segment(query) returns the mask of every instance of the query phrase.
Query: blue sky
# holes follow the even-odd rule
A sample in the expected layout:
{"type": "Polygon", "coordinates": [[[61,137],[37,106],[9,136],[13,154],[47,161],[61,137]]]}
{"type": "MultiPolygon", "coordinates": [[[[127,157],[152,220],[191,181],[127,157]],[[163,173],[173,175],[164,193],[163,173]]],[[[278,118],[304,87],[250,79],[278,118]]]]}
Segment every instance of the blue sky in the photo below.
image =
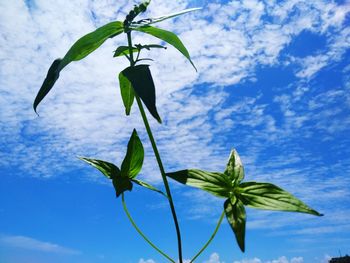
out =
{"type": "MultiPolygon", "coordinates": [[[[246,253],[241,253],[226,221],[221,227],[214,241],[197,261],[205,263],[325,263],[329,257],[350,253],[350,149],[350,14],[350,1],[252,0],[230,1],[153,0],[145,16],[157,16],[192,7],[202,6],[203,10],[157,25],[177,33],[186,45],[197,68],[198,72],[173,48],[149,53],[157,60],[151,66],[157,92],[157,105],[164,125],[150,121],[167,170],[194,168],[215,171],[223,171],[231,148],[237,148],[245,167],[247,181],[268,181],[283,187],[326,216],[321,218],[300,214],[247,210],[246,253]]],[[[125,35],[106,42],[102,47],[82,61],[70,64],[62,73],[53,90],[39,107],[40,118],[32,110],[33,100],[53,60],[62,56],[79,37],[110,21],[123,19],[137,1],[20,1],[0,1],[0,177],[0,263],[108,262],[153,263],[165,262],[136,234],[123,213],[120,200],[115,198],[114,190],[101,174],[77,159],[76,155],[94,157],[120,164],[124,155],[128,138],[133,128],[137,129],[146,150],[146,159],[141,175],[143,179],[161,188],[161,181],[150,146],[136,107],[129,118],[125,116],[119,92],[117,73],[128,66],[126,60],[112,58],[112,50],[126,43],[125,35]]],[[[221,212],[223,202],[205,193],[171,183],[184,239],[184,257],[190,259],[212,233],[221,212]]],[[[151,238],[172,256],[176,257],[175,234],[167,204],[161,197],[136,186],[126,198],[133,217],[151,238]]],[[[159,43],[157,39],[134,33],[134,43],[159,43]]]]}

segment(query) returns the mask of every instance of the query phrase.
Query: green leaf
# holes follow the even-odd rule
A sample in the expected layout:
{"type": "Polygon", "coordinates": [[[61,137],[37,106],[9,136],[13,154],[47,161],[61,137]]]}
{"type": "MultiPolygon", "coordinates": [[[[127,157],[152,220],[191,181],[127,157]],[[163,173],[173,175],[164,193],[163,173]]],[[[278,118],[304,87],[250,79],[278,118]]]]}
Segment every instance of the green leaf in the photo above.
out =
{"type": "Polygon", "coordinates": [[[120,175],[120,171],[118,167],[111,163],[105,161],[83,157],[77,157],[81,160],[86,162],[100,171],[109,179],[113,179],[120,175]]]}
{"type": "Polygon", "coordinates": [[[129,140],[127,148],[127,152],[121,166],[121,176],[124,177],[132,178],[136,177],[140,170],[141,170],[144,158],[144,149],[141,141],[135,129],[134,129],[132,134],[129,140]]]}
{"type": "Polygon", "coordinates": [[[34,101],[33,106],[35,112],[37,113],[36,109],[38,105],[49,92],[59,77],[59,74],[61,69],[60,67],[62,59],[56,59],[52,64],[49,69],[46,77],[34,101]]]}
{"type": "Polygon", "coordinates": [[[149,34],[162,40],[168,43],[173,46],[185,56],[190,62],[197,72],[197,70],[195,66],[190,57],[189,53],[186,48],[176,34],[173,33],[162,29],[150,26],[141,26],[143,27],[139,27],[132,29],[134,30],[149,34]]]}
{"type": "Polygon", "coordinates": [[[71,62],[81,60],[95,50],[100,46],[109,38],[111,38],[123,32],[123,22],[116,21],[107,24],[84,36],[77,41],[69,50],[63,59],[56,59],[51,66],[43,83],[37,95],[33,104],[34,111],[36,112],[37,107],[39,104],[52,88],[57,80],[59,76],[61,70],[71,62]]]}
{"type": "Polygon", "coordinates": [[[203,8],[189,8],[191,9],[186,9],[179,12],[172,13],[170,14],[155,18],[149,18],[140,20],[131,24],[133,26],[138,26],[142,25],[143,26],[160,22],[165,20],[168,19],[181,15],[191,12],[196,11],[201,9],[203,8]]]}
{"type": "MultiPolygon", "coordinates": [[[[120,46],[114,51],[114,55],[113,57],[123,56],[124,55],[128,55],[130,54],[130,50],[128,46],[120,46]]],[[[133,52],[138,52],[138,49],[134,47],[132,49],[133,52]]]]}
{"type": "Polygon", "coordinates": [[[246,251],[245,250],[245,234],[246,218],[246,214],[245,209],[241,201],[239,200],[238,199],[236,203],[232,204],[229,199],[227,199],[224,204],[224,208],[227,220],[231,227],[235,235],[236,239],[237,242],[242,252],[246,251]]]}
{"type": "Polygon", "coordinates": [[[230,177],[230,179],[234,184],[235,185],[239,184],[244,178],[244,169],[240,158],[236,150],[234,149],[233,149],[230,154],[230,156],[227,164],[226,169],[224,173],[230,177]]]}
{"type": "Polygon", "coordinates": [[[160,190],[159,190],[151,185],[143,181],[136,179],[132,179],[130,180],[137,184],[141,186],[151,190],[159,193],[165,196],[166,197],[167,197],[165,193],[164,193],[160,190]]]}
{"type": "Polygon", "coordinates": [[[120,195],[121,194],[126,191],[131,191],[133,187],[133,186],[129,178],[127,177],[119,176],[115,178],[114,178],[112,182],[116,192],[116,196],[119,197],[120,195]]]}
{"type": "Polygon", "coordinates": [[[119,81],[121,94],[124,106],[126,115],[129,115],[131,110],[132,105],[134,101],[134,91],[132,87],[131,82],[124,76],[122,72],[120,72],[119,77],[119,81]]]}
{"type": "MultiPolygon", "coordinates": [[[[145,49],[149,50],[153,48],[161,48],[165,49],[167,48],[161,45],[153,44],[146,45],[136,44],[135,47],[132,48],[133,53],[138,52],[143,49],[145,49]]],[[[130,50],[128,46],[119,46],[114,52],[114,56],[112,57],[117,57],[125,55],[129,55],[130,54],[130,50]]]]}
{"type": "Polygon", "coordinates": [[[188,169],[186,170],[181,170],[176,172],[170,173],[166,173],[166,177],[167,176],[179,182],[180,183],[194,187],[199,188],[212,194],[219,197],[230,197],[231,182],[229,180],[227,176],[222,173],[214,172],[209,172],[203,171],[196,169],[188,169]]]}
{"type": "Polygon", "coordinates": [[[161,119],[157,111],[156,106],[156,101],[155,88],[151,73],[149,69],[149,65],[136,65],[138,66],[128,67],[122,71],[123,75],[130,81],[134,90],[144,103],[151,114],[159,123],[161,123],[161,119]]]}
{"type": "Polygon", "coordinates": [[[240,183],[237,193],[238,193],[238,197],[243,203],[245,205],[255,208],[271,210],[298,212],[306,213],[321,216],[321,214],[311,208],[288,192],[272,184],[268,183],[246,182],[241,184],[240,183]]]}

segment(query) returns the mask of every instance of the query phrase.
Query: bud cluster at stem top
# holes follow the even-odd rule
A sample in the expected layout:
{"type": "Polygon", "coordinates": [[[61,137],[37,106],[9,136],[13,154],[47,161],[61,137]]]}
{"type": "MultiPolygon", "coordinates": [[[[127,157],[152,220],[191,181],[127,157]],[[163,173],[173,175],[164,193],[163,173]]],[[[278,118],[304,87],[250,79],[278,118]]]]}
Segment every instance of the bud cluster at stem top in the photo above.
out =
{"type": "Polygon", "coordinates": [[[124,28],[128,28],[130,24],[131,24],[135,17],[141,13],[146,11],[147,7],[149,4],[151,0],[146,0],[139,5],[135,5],[133,10],[130,11],[126,17],[123,23],[124,24],[124,28]]]}

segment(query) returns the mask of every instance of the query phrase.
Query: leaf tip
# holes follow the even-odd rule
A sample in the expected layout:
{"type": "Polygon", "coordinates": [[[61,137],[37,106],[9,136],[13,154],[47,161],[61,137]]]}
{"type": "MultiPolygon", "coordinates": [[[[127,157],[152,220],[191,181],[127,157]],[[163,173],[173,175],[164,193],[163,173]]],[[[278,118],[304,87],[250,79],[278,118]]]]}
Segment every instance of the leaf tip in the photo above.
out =
{"type": "Polygon", "coordinates": [[[37,107],[34,105],[33,104],[33,109],[35,113],[37,116],[38,117],[40,117],[36,109],[37,107]]]}
{"type": "Polygon", "coordinates": [[[312,214],[316,216],[324,216],[324,214],[317,212],[319,211],[313,210],[312,209],[312,214]]]}
{"type": "Polygon", "coordinates": [[[242,253],[243,252],[244,254],[245,250],[245,244],[244,243],[242,244],[238,243],[239,247],[242,253]]]}
{"type": "Polygon", "coordinates": [[[196,72],[197,74],[198,71],[196,67],[192,61],[190,61],[196,72]]]}

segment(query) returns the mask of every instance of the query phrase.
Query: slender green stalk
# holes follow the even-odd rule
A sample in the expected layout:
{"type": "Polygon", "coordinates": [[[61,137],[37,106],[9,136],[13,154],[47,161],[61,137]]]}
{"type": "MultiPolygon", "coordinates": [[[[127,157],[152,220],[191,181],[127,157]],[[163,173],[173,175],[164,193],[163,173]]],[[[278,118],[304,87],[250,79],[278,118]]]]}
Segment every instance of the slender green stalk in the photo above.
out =
{"type": "Polygon", "coordinates": [[[218,222],[214,231],[210,238],[205,244],[202,248],[193,258],[190,262],[190,263],[194,262],[197,257],[204,251],[214,238],[218,230],[225,215],[225,211],[223,211],[218,222]]]}
{"type": "Polygon", "coordinates": [[[124,197],[124,193],[122,193],[122,202],[124,210],[128,218],[133,226],[136,230],[145,240],[150,245],[157,251],[171,262],[174,263],[176,262],[172,259],[165,253],[161,250],[148,239],[145,234],[141,231],[132,218],[127,208],[126,203],[124,197]]]}
{"type": "Polygon", "coordinates": [[[133,52],[132,43],[131,36],[131,32],[129,32],[131,31],[127,32],[127,36],[129,49],[130,63],[131,68],[133,65],[134,67],[135,61],[134,63],[133,52]]]}
{"type": "MultiPolygon", "coordinates": [[[[161,174],[168,198],[169,203],[171,210],[172,215],[175,226],[177,236],[178,248],[179,263],[183,263],[182,254],[182,246],[180,229],[175,209],[170,189],[166,176],[165,170],[161,160],[159,152],[154,138],[152,132],[146,115],[141,101],[138,95],[136,93],[135,96],[141,115],[148,135],[155,155],[161,174]]],[[[128,31],[127,35],[131,61],[130,62],[131,66],[134,66],[135,63],[133,59],[131,33],[128,31]]]]}

